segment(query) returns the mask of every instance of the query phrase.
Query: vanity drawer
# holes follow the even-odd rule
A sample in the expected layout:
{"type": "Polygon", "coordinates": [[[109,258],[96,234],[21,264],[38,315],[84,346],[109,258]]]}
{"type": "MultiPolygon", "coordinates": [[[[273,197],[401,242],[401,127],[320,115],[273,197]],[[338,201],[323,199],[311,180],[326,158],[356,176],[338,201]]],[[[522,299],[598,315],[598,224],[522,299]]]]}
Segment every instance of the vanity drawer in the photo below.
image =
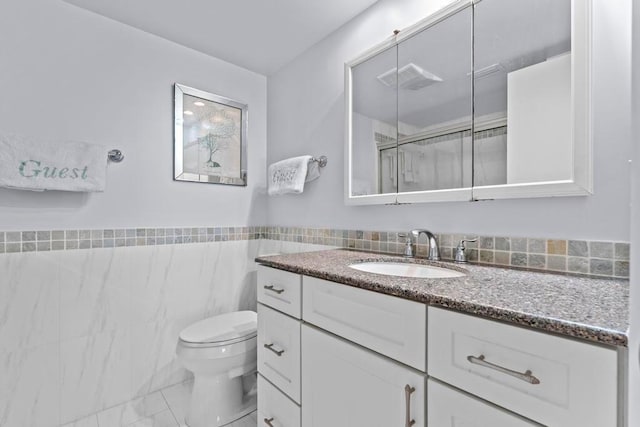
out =
{"type": "Polygon", "coordinates": [[[617,426],[617,354],[615,350],[488,320],[437,308],[429,307],[428,347],[429,375],[526,417],[549,426],[568,426],[593,427],[617,426]]]}
{"type": "Polygon", "coordinates": [[[285,313],[299,319],[301,314],[301,275],[268,267],[259,265],[257,271],[257,300],[262,303],[285,313]]]}
{"type": "Polygon", "coordinates": [[[289,427],[300,427],[301,423],[301,414],[300,407],[260,375],[258,375],[257,383],[258,387],[257,408],[258,426],[289,427]]]}
{"type": "Polygon", "coordinates": [[[496,427],[535,427],[540,425],[523,418],[449,387],[429,378],[427,387],[428,405],[427,411],[428,417],[428,426],[447,427],[483,427],[487,426],[496,427]]]}
{"type": "Polygon", "coordinates": [[[303,319],[321,328],[424,372],[426,368],[426,308],[424,304],[328,281],[304,276],[303,281],[304,286],[303,299],[303,319]]]}
{"type": "Polygon", "coordinates": [[[279,312],[258,303],[258,355],[258,370],[261,374],[284,392],[296,402],[300,403],[300,365],[301,361],[300,348],[300,322],[279,312]]]}

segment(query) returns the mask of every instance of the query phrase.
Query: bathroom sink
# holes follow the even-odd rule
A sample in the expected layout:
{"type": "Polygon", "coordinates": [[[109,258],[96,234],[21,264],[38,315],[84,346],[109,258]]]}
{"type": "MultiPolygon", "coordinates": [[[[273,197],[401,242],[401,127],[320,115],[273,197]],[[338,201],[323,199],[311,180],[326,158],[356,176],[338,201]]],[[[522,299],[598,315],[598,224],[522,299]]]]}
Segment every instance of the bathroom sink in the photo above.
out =
{"type": "Polygon", "coordinates": [[[467,274],[458,271],[445,268],[413,263],[374,262],[367,262],[348,265],[349,267],[360,271],[384,275],[419,278],[452,278],[465,276],[467,274]]]}

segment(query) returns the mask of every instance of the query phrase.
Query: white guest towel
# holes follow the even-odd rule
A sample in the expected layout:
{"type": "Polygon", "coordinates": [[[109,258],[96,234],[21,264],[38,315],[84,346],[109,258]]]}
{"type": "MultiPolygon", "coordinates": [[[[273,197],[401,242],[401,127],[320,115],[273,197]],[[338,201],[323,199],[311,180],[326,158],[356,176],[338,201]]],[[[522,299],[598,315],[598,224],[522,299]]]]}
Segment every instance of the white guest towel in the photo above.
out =
{"type": "Polygon", "coordinates": [[[38,191],[47,190],[54,190],[88,192],[104,192],[106,180],[107,150],[103,146],[87,144],[80,142],[64,142],[37,140],[20,136],[0,133],[0,187],[38,191]]]}
{"type": "Polygon", "coordinates": [[[305,182],[311,181],[319,176],[319,171],[316,169],[307,177],[309,169],[309,162],[313,157],[309,155],[306,155],[287,159],[271,164],[268,169],[268,195],[277,195],[289,193],[303,193],[305,182]]]}

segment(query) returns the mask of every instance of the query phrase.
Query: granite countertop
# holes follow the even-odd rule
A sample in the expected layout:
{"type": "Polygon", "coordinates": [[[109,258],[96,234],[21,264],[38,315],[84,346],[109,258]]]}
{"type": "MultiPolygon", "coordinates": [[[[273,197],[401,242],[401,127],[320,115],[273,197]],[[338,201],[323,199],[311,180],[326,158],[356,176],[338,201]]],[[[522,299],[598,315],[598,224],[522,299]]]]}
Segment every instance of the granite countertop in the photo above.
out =
{"type": "Polygon", "coordinates": [[[434,262],[418,259],[409,261],[460,270],[466,270],[468,274],[460,278],[433,279],[398,277],[363,272],[348,267],[352,263],[378,261],[408,262],[403,257],[343,249],[321,251],[257,257],[256,261],[267,266],[424,303],[550,332],[615,346],[626,346],[629,317],[629,281],[601,279],[466,264],[462,266],[447,262],[434,262]]]}

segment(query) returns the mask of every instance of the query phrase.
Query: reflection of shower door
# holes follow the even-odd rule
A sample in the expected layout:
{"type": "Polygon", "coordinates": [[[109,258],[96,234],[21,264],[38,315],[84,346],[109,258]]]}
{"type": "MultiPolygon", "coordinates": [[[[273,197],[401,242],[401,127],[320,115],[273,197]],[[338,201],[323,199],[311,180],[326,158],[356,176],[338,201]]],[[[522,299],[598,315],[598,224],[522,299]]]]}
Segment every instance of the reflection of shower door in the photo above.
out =
{"type": "Polygon", "coordinates": [[[471,154],[470,139],[463,131],[402,143],[398,147],[398,186],[399,192],[423,191],[460,188],[470,186],[470,160],[471,154]]]}
{"type": "Polygon", "coordinates": [[[396,147],[379,149],[379,187],[383,193],[404,192],[438,190],[472,187],[472,171],[475,186],[498,185],[506,183],[506,126],[499,126],[476,131],[474,136],[473,147],[469,129],[407,142],[402,142],[396,147]]]}
{"type": "Polygon", "coordinates": [[[474,180],[473,184],[475,187],[493,185],[507,184],[507,126],[501,126],[476,132],[474,138],[474,180]]]}

